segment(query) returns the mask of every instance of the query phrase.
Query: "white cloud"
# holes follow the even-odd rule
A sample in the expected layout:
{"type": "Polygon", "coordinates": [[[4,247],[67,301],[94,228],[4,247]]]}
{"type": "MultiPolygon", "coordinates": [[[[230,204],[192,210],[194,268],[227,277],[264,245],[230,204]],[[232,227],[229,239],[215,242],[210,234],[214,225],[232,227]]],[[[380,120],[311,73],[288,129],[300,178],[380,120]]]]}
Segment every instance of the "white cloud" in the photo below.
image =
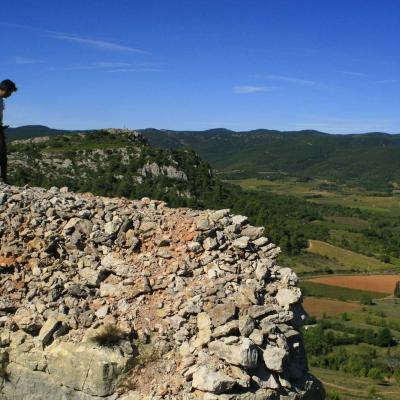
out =
{"type": "Polygon", "coordinates": [[[350,76],[359,77],[368,77],[368,75],[364,73],[360,72],[348,71],[337,71],[340,72],[342,74],[350,76]]]}
{"type": "Polygon", "coordinates": [[[304,86],[317,86],[321,85],[317,82],[310,80],[301,79],[301,78],[283,76],[279,75],[267,74],[258,74],[254,76],[255,78],[266,79],[274,81],[278,81],[283,82],[296,84],[304,86]]]}
{"type": "Polygon", "coordinates": [[[120,68],[109,70],[108,71],[108,72],[115,73],[122,72],[120,73],[139,72],[163,72],[166,70],[155,68],[142,68],[138,67],[140,68],[120,68]]]}
{"type": "Polygon", "coordinates": [[[271,90],[276,89],[276,87],[256,86],[251,86],[246,85],[242,86],[235,86],[233,87],[233,91],[236,93],[243,94],[256,93],[261,92],[265,92],[271,90]]]}

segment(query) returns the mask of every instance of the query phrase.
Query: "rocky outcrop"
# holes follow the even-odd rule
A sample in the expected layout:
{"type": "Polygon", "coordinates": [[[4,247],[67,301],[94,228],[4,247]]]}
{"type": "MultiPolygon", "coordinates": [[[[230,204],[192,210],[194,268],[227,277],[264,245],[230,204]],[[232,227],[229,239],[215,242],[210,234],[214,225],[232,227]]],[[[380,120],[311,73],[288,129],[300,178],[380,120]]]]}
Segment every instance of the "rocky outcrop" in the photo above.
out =
{"type": "Polygon", "coordinates": [[[71,193],[66,189],[17,188],[0,184],[0,400],[63,399],[83,400],[106,399],[138,400],[163,399],[253,400],[260,399],[324,399],[324,392],[319,382],[308,373],[306,356],[299,328],[305,318],[295,272],[275,264],[279,249],[264,236],[263,229],[250,226],[246,217],[232,215],[229,210],[201,211],[167,208],[165,203],[145,198],[139,201],[71,193]]]}
{"type": "Polygon", "coordinates": [[[216,184],[210,166],[189,150],[166,150],[151,147],[139,132],[125,129],[104,129],[102,130],[34,138],[14,141],[9,144],[9,175],[10,182],[23,185],[27,183],[49,188],[53,185],[66,184],[78,192],[92,191],[100,195],[111,193],[131,198],[146,196],[169,200],[175,205],[203,205],[205,192],[211,192],[216,184]]]}

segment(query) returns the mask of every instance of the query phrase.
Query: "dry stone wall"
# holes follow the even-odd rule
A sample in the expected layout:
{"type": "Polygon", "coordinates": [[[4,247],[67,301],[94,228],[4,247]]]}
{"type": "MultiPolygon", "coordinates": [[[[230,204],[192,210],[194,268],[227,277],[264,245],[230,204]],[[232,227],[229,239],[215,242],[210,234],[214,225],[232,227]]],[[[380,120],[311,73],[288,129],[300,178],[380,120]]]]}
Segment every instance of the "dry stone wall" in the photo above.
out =
{"type": "Polygon", "coordinates": [[[264,234],[263,228],[251,226],[246,217],[231,214],[229,210],[201,211],[168,208],[165,203],[145,198],[139,201],[71,193],[66,189],[17,188],[0,184],[0,400],[64,399],[83,400],[106,399],[140,400],[161,399],[253,400],[272,399],[324,399],[324,392],[319,382],[308,373],[306,355],[299,330],[305,318],[296,274],[290,268],[281,268],[275,262],[280,250],[264,234]]]}

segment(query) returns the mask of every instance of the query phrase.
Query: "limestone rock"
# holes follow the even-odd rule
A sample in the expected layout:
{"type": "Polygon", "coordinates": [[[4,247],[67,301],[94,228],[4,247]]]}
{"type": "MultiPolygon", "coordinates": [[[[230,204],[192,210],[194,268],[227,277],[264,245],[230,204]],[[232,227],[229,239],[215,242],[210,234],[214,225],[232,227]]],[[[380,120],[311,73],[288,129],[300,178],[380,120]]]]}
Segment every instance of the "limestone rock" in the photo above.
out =
{"type": "Polygon", "coordinates": [[[220,358],[226,361],[230,364],[245,367],[243,368],[250,369],[257,367],[258,358],[258,354],[256,346],[247,338],[242,338],[239,342],[230,344],[221,340],[217,340],[209,343],[209,349],[213,352],[220,358]]]}
{"type": "Polygon", "coordinates": [[[209,311],[209,315],[211,319],[212,325],[215,327],[217,327],[224,324],[234,318],[236,313],[236,308],[234,303],[230,302],[229,303],[216,305],[213,309],[209,311]]]}
{"type": "MultiPolygon", "coordinates": [[[[152,400],[163,397],[167,400],[227,400],[304,399],[323,400],[323,390],[307,371],[307,360],[300,330],[306,315],[301,305],[301,295],[296,274],[289,268],[281,268],[275,259],[280,250],[264,236],[264,229],[249,225],[247,217],[232,215],[229,210],[197,210],[168,208],[165,203],[147,198],[135,201],[73,193],[66,189],[17,188],[0,183],[0,365],[9,374],[7,381],[0,376],[0,400],[116,400],[120,398],[152,400]]],[[[176,168],[147,162],[141,174],[162,174],[181,178],[176,168]]],[[[127,162],[126,148],[117,148],[121,163],[127,162]]],[[[58,164],[67,169],[71,160],[64,159],[58,164]]],[[[124,132],[131,140],[137,140],[137,134],[124,132]]],[[[99,149],[98,158],[104,157],[104,151],[99,149]]]]}
{"type": "Polygon", "coordinates": [[[52,378],[59,384],[72,389],[82,391],[90,395],[99,396],[106,396],[112,394],[117,385],[119,377],[127,370],[129,364],[132,360],[128,357],[123,356],[115,350],[106,348],[99,348],[89,344],[77,344],[64,342],[59,344],[54,344],[48,348],[47,354],[48,366],[48,370],[52,378]]]}
{"type": "Polygon", "coordinates": [[[193,388],[203,391],[208,392],[219,394],[231,390],[235,385],[235,380],[223,373],[209,368],[203,365],[193,374],[193,380],[192,384],[193,388]]]}
{"type": "Polygon", "coordinates": [[[263,353],[263,357],[265,364],[267,368],[273,371],[281,372],[283,369],[283,363],[287,354],[286,350],[282,348],[277,347],[268,345],[264,351],[263,353]]]}
{"type": "Polygon", "coordinates": [[[299,302],[301,298],[301,292],[299,288],[292,288],[290,289],[284,288],[280,289],[279,289],[276,295],[276,299],[279,305],[280,305],[286,308],[290,306],[292,304],[299,302]]]}

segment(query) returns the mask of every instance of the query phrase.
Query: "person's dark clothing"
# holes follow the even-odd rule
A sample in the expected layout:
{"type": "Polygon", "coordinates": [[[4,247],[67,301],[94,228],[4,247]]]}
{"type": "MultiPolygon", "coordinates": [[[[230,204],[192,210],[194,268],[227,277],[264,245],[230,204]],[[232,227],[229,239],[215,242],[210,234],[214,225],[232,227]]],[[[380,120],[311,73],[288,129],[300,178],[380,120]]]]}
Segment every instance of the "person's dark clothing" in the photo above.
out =
{"type": "Polygon", "coordinates": [[[5,131],[4,133],[5,128],[1,126],[0,129],[0,177],[6,184],[7,176],[7,152],[5,136],[5,131]]]}

